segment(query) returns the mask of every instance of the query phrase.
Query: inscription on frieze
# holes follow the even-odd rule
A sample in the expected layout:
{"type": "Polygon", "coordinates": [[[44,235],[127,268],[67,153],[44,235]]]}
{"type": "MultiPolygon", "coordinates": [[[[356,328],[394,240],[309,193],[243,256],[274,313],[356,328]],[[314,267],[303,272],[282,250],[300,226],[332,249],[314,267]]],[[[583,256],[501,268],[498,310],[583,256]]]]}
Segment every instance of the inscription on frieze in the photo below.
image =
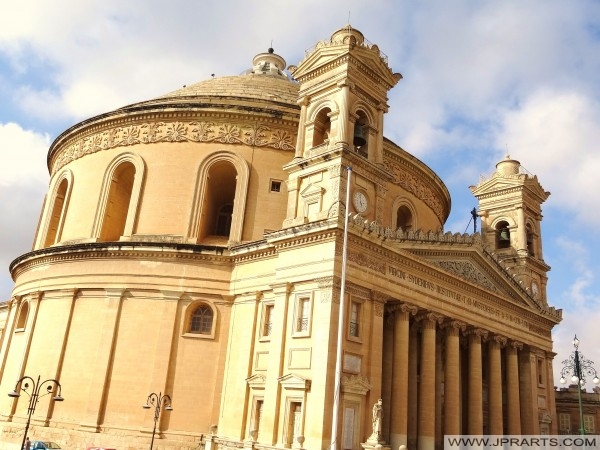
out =
{"type": "Polygon", "coordinates": [[[547,332],[529,323],[528,321],[517,315],[500,309],[474,298],[468,296],[407,272],[399,268],[389,265],[387,272],[389,278],[398,280],[405,284],[410,284],[430,294],[436,294],[457,303],[464,305],[469,309],[485,315],[491,319],[504,322],[509,323],[513,326],[545,336],[547,332]]]}

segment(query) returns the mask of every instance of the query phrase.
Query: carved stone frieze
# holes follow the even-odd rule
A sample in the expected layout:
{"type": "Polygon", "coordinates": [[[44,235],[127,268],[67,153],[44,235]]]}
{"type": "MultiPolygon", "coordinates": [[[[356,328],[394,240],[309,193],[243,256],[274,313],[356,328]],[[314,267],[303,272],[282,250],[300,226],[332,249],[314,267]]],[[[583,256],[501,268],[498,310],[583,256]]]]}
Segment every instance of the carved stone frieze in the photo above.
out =
{"type": "Polygon", "coordinates": [[[421,178],[410,172],[396,162],[388,158],[384,158],[384,168],[393,175],[393,183],[397,184],[423,201],[428,205],[442,222],[444,221],[444,206],[437,193],[426,184],[421,178]]]}
{"type": "Polygon", "coordinates": [[[497,292],[496,287],[489,281],[487,277],[476,268],[473,264],[468,261],[434,261],[434,263],[443,269],[456,275],[468,281],[481,286],[491,291],[497,292]]]}
{"type": "Polygon", "coordinates": [[[70,143],[67,147],[62,149],[52,163],[52,170],[53,174],[70,162],[88,154],[119,147],[140,144],[150,144],[164,142],[187,142],[206,143],[215,142],[229,144],[251,145],[258,147],[269,147],[289,151],[295,151],[296,136],[290,132],[279,129],[273,129],[264,125],[203,121],[185,121],[165,122],[159,121],[136,124],[125,126],[117,126],[83,137],[70,143]]]}
{"type": "Polygon", "coordinates": [[[349,251],[347,255],[348,261],[358,265],[378,272],[382,274],[386,274],[386,265],[384,261],[375,259],[368,256],[363,253],[359,252],[353,252],[349,251]]]}

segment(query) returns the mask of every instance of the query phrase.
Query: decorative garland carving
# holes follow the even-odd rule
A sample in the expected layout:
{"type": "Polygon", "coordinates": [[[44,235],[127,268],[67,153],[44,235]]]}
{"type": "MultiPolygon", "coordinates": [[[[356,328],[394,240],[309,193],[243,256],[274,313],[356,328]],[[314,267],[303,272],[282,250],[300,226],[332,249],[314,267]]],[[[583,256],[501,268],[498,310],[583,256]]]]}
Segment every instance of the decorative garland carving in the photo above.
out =
{"type": "Polygon", "coordinates": [[[208,122],[187,121],[175,122],[151,122],[121,127],[114,127],[79,139],[69,145],[60,152],[52,164],[52,170],[53,174],[70,162],[88,154],[121,146],[127,146],[139,144],[150,144],[162,142],[187,142],[204,143],[215,142],[227,144],[248,145],[259,147],[269,147],[281,150],[295,151],[296,136],[287,131],[279,129],[272,129],[263,125],[254,125],[208,122]]]}
{"type": "Polygon", "coordinates": [[[473,265],[467,261],[435,261],[435,264],[447,271],[453,273],[467,281],[477,284],[491,291],[496,292],[499,290],[473,265]]]}
{"type": "Polygon", "coordinates": [[[417,176],[407,171],[399,164],[387,158],[383,161],[385,170],[386,170],[392,174],[393,178],[392,182],[399,185],[406,190],[410,192],[423,201],[432,209],[441,222],[444,222],[444,206],[438,197],[438,195],[417,176]]]}

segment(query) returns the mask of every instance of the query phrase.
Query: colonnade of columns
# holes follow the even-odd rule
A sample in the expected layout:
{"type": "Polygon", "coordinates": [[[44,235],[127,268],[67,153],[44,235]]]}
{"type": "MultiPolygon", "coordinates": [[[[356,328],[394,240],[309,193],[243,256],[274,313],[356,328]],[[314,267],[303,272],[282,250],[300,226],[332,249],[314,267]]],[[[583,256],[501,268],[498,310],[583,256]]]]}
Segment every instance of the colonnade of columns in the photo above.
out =
{"type": "Polygon", "coordinates": [[[443,447],[443,435],[522,434],[539,434],[538,409],[538,389],[545,392],[543,377],[539,378],[537,360],[545,358],[545,352],[531,348],[509,337],[491,333],[481,328],[406,304],[397,304],[390,309],[384,332],[393,334],[384,338],[384,364],[383,383],[391,386],[384,401],[390,419],[385,424],[389,429],[384,431],[393,449],[405,444],[411,449],[425,450],[443,447]]]}

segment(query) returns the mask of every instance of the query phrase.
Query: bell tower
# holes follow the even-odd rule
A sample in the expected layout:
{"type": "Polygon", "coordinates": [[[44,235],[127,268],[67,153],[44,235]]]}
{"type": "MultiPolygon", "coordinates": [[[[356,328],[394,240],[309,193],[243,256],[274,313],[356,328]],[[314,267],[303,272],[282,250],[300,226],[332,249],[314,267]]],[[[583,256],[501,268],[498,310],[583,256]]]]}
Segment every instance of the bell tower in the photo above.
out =
{"type": "Polygon", "coordinates": [[[471,186],[470,189],[479,202],[478,214],[481,218],[481,231],[484,242],[496,255],[501,262],[536,300],[546,303],[547,272],[551,269],[543,260],[541,232],[541,205],[551,194],[544,190],[538,181],[537,176],[527,173],[518,162],[507,155],[505,159],[496,164],[496,170],[490,178],[484,179],[476,186],[471,186]]]}
{"type": "Polygon", "coordinates": [[[393,73],[387,62],[387,58],[377,46],[366,41],[362,33],[349,25],[333,33],[329,41],[321,41],[312,49],[307,51],[305,59],[297,66],[289,66],[289,70],[300,85],[298,102],[301,108],[295,157],[285,168],[288,172],[288,210],[284,226],[289,226],[321,219],[334,214],[345,184],[340,182],[346,171],[341,169],[348,165],[353,167],[352,210],[375,221],[383,204],[382,197],[385,193],[384,183],[391,177],[383,168],[383,116],[388,110],[387,93],[403,77],[398,73],[393,73]]]}

